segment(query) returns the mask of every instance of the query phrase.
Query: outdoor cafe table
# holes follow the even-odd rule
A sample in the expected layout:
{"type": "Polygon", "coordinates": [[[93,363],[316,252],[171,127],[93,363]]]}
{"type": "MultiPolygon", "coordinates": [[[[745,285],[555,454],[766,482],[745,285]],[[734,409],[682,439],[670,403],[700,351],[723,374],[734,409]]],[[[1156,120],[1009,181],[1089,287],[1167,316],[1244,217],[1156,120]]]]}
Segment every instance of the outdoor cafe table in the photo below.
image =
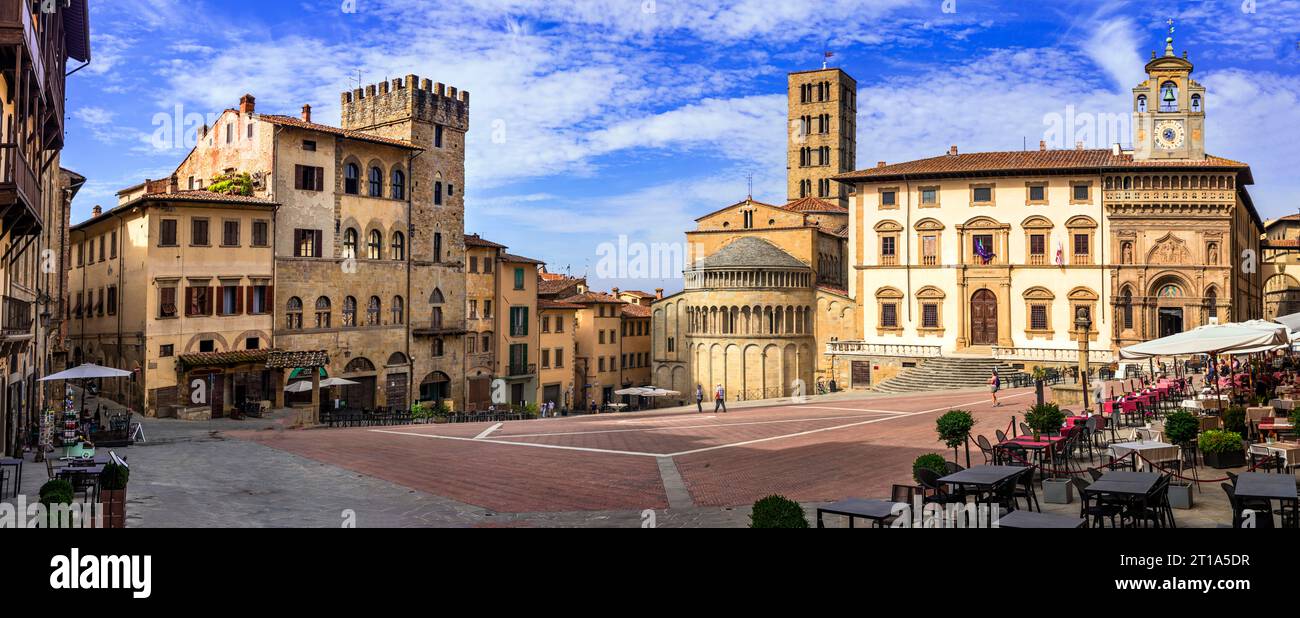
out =
{"type": "Polygon", "coordinates": [[[1066,529],[1083,527],[1085,520],[1076,517],[1037,512],[1026,510],[1016,510],[1002,516],[998,520],[998,527],[1016,529],[1066,529]]]}
{"type": "Polygon", "coordinates": [[[1113,494],[1127,496],[1143,496],[1150,492],[1161,477],[1161,475],[1150,472],[1110,471],[1105,473],[1102,477],[1087,487],[1083,491],[1090,494],[1113,494]]]}
{"type": "Polygon", "coordinates": [[[1295,465],[1300,462],[1300,443],[1280,441],[1274,442],[1263,442],[1250,445],[1250,452],[1253,454],[1264,454],[1279,457],[1283,459],[1286,465],[1295,465]]]}
{"type": "Polygon", "coordinates": [[[1031,436],[1021,436],[1014,438],[1010,438],[999,443],[999,447],[1005,446],[1013,444],[1034,452],[1036,458],[1042,463],[1042,455],[1045,450],[1052,448],[1059,443],[1065,440],[1065,436],[1041,436],[1036,440],[1031,436]]]}
{"type": "Polygon", "coordinates": [[[971,486],[983,489],[989,489],[1009,479],[1025,472],[1028,468],[1020,466],[992,465],[979,465],[939,478],[939,482],[956,485],[971,486]]]}
{"type": "Polygon", "coordinates": [[[1239,475],[1236,484],[1235,493],[1238,498],[1247,498],[1275,500],[1296,500],[1298,496],[1295,476],[1288,474],[1277,474],[1254,472],[1246,472],[1239,475]]]}
{"type": "Polygon", "coordinates": [[[1258,424],[1258,430],[1262,433],[1273,433],[1291,431],[1295,429],[1294,423],[1274,421],[1275,422],[1262,422],[1258,424]]]}
{"type": "MultiPolygon", "coordinates": [[[[1136,452],[1148,461],[1165,461],[1177,459],[1179,455],[1178,446],[1158,441],[1133,441],[1135,442],[1115,443],[1110,446],[1113,455],[1117,460],[1132,452],[1136,452]]],[[[1148,470],[1151,464],[1147,463],[1148,470]]]]}
{"type": "Polygon", "coordinates": [[[1247,422],[1253,422],[1260,421],[1266,418],[1274,416],[1275,412],[1271,406],[1264,406],[1260,407],[1248,407],[1246,417],[1247,422]]]}
{"type": "Polygon", "coordinates": [[[848,518],[849,527],[853,529],[855,518],[871,519],[878,528],[883,520],[894,515],[894,508],[901,503],[875,499],[848,499],[819,507],[816,512],[817,528],[824,528],[823,519],[823,514],[843,515],[848,518]]]}

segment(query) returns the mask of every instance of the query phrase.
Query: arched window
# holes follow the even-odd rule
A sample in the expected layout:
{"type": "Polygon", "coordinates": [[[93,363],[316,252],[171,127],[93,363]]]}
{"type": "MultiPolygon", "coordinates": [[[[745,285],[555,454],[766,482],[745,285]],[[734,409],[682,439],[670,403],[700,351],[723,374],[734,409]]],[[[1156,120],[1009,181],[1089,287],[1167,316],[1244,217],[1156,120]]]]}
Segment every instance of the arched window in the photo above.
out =
{"type": "Polygon", "coordinates": [[[1122,306],[1123,329],[1133,329],[1133,316],[1132,293],[1131,289],[1126,287],[1123,291],[1121,300],[1122,306]]]}
{"type": "Polygon", "coordinates": [[[1172,81],[1165,81],[1160,88],[1160,112],[1174,112],[1178,111],[1178,86],[1172,81]]]}
{"type": "Polygon", "coordinates": [[[391,174],[391,199],[402,200],[406,199],[405,192],[405,175],[400,169],[394,169],[391,174]]]}
{"type": "Polygon", "coordinates": [[[345,185],[344,189],[347,194],[355,195],[359,194],[359,167],[354,163],[348,163],[345,167],[345,185]]]}
{"type": "Polygon", "coordinates": [[[392,319],[392,323],[399,325],[404,323],[404,302],[401,296],[395,296],[392,301],[391,307],[392,319]]]}
{"type": "Polygon", "coordinates": [[[1144,113],[1148,110],[1147,103],[1147,99],[1146,95],[1138,95],[1136,104],[1138,113],[1144,113]]]}
{"type": "Polygon", "coordinates": [[[349,296],[345,298],[343,310],[343,327],[355,327],[357,324],[356,320],[357,302],[354,297],[349,296]]]}
{"type": "Polygon", "coordinates": [[[371,296],[367,306],[367,325],[372,326],[380,325],[381,302],[378,296],[371,296]]]}
{"type": "Polygon", "coordinates": [[[434,205],[441,205],[443,202],[442,181],[435,181],[434,186],[434,205]]]}
{"type": "Polygon", "coordinates": [[[358,245],[358,231],[354,228],[347,228],[344,233],[343,242],[343,258],[356,258],[358,245]]]}
{"type": "Polygon", "coordinates": [[[430,303],[433,305],[431,313],[431,328],[441,328],[443,315],[441,306],[444,302],[444,297],[439,288],[435,288],[430,298],[430,303]]]}
{"type": "Polygon", "coordinates": [[[382,234],[377,230],[371,230],[369,234],[368,245],[368,259],[375,260],[381,259],[382,243],[382,234]]]}
{"type": "Polygon", "coordinates": [[[405,236],[400,232],[394,232],[392,241],[391,252],[391,259],[398,261],[401,261],[405,259],[405,236]]]}
{"type": "Polygon", "coordinates": [[[370,168],[369,175],[369,197],[383,197],[383,172],[379,167],[375,166],[370,168]]]}
{"type": "Polygon", "coordinates": [[[1202,98],[1200,94],[1194,94],[1191,98],[1191,112],[1202,112],[1202,98]]]}
{"type": "Polygon", "coordinates": [[[287,330],[298,330],[302,328],[302,316],[303,308],[301,299],[297,297],[292,297],[287,301],[286,312],[286,326],[287,330]]]}
{"type": "Polygon", "coordinates": [[[315,327],[319,329],[331,328],[331,321],[332,305],[330,299],[325,296],[320,296],[315,303],[315,327]]]}

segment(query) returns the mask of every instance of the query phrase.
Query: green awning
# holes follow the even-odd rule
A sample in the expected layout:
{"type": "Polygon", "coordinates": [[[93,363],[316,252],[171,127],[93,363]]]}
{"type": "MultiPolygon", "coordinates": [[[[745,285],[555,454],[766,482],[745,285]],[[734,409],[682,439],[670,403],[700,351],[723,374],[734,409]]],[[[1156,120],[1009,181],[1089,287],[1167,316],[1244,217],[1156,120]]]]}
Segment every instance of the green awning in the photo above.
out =
{"type": "MultiPolygon", "coordinates": [[[[288,377],[291,379],[301,377],[307,377],[304,373],[309,369],[301,368],[295,368],[288,377]]],[[[320,377],[323,378],[327,378],[328,374],[325,368],[321,367],[322,368],[318,368],[320,377]]]]}

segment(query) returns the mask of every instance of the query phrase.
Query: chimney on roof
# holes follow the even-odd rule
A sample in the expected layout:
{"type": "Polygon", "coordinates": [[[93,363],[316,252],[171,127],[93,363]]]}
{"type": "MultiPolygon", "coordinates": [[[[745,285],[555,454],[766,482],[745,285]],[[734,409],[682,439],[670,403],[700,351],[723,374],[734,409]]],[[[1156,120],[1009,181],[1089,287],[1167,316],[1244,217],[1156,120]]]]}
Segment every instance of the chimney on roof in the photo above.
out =
{"type": "Polygon", "coordinates": [[[617,297],[618,296],[620,291],[618,287],[614,287],[613,289],[612,287],[612,295],[617,297]]]}
{"type": "Polygon", "coordinates": [[[167,193],[174,194],[179,192],[179,184],[178,177],[174,174],[169,177],[168,182],[167,189],[167,193]]]}
{"type": "Polygon", "coordinates": [[[312,122],[311,115],[312,107],[306,103],[302,108],[301,117],[303,121],[308,123],[312,122]]]}
{"type": "Polygon", "coordinates": [[[882,168],[887,165],[886,161],[879,161],[877,162],[877,166],[878,168],[882,168]]]}
{"type": "Polygon", "coordinates": [[[1047,145],[1045,140],[1040,140],[1040,145],[1039,143],[1040,151],[1046,151],[1047,149],[1047,145]]]}
{"type": "Polygon", "coordinates": [[[949,155],[954,156],[958,155],[958,148],[956,145],[952,145],[949,151],[949,155]]]}
{"type": "Polygon", "coordinates": [[[658,300],[662,300],[663,298],[664,292],[664,288],[656,288],[655,291],[656,299],[658,300]]]}
{"type": "Polygon", "coordinates": [[[1082,141],[1077,141],[1076,144],[1076,150],[1080,151],[1084,149],[1084,142],[1082,141]]]}
{"type": "Polygon", "coordinates": [[[98,217],[102,215],[102,207],[97,204],[92,208],[92,217],[98,217]]]}
{"type": "Polygon", "coordinates": [[[241,114],[252,114],[255,110],[255,98],[250,94],[245,94],[240,99],[239,110],[241,114]]]}
{"type": "Polygon", "coordinates": [[[1122,153],[1122,147],[1120,143],[1114,143],[1112,147],[1112,156],[1120,156],[1122,153]]]}

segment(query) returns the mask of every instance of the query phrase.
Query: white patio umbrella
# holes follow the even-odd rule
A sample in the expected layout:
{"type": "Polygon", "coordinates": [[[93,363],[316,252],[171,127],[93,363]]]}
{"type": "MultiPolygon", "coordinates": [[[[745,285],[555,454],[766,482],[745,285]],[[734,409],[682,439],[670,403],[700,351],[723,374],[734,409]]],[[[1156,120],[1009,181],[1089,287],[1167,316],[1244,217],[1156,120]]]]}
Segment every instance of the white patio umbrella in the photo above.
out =
{"type": "Polygon", "coordinates": [[[1271,329],[1234,323],[1230,324],[1201,326],[1192,330],[1122,348],[1120,351],[1122,359],[1143,359],[1158,356],[1172,356],[1192,354],[1215,354],[1264,346],[1276,346],[1288,343],[1289,339],[1283,328],[1271,329]]]}
{"type": "Polygon", "coordinates": [[[1293,331],[1300,331],[1300,312],[1275,318],[1276,321],[1286,326],[1293,331]]]}
{"type": "Polygon", "coordinates": [[[111,368],[88,363],[75,368],[56,373],[41,379],[40,381],[50,381],[59,380],[128,377],[131,376],[133,372],[111,368]]]}
{"type": "Polygon", "coordinates": [[[100,378],[116,378],[133,376],[133,372],[100,366],[92,363],[87,363],[74,368],[56,373],[41,379],[39,381],[69,380],[73,379],[82,381],[81,402],[81,407],[85,408],[85,380],[100,378]]]}
{"type": "Polygon", "coordinates": [[[310,380],[305,380],[292,383],[285,387],[285,392],[296,393],[308,392],[312,390],[312,384],[310,380]]]}
{"type": "Polygon", "coordinates": [[[1267,332],[1277,332],[1286,338],[1280,343],[1269,343],[1243,348],[1238,348],[1226,352],[1231,355],[1242,355],[1269,351],[1284,347],[1294,339],[1291,335],[1289,327],[1280,323],[1262,320],[1251,320],[1237,323],[1238,325],[1267,332]]]}
{"type": "Polygon", "coordinates": [[[320,382],[320,387],[346,386],[349,385],[357,385],[360,383],[342,378],[332,377],[320,382]]]}
{"type": "Polygon", "coordinates": [[[622,396],[645,396],[648,389],[643,387],[632,387],[614,391],[614,394],[622,396]]]}

